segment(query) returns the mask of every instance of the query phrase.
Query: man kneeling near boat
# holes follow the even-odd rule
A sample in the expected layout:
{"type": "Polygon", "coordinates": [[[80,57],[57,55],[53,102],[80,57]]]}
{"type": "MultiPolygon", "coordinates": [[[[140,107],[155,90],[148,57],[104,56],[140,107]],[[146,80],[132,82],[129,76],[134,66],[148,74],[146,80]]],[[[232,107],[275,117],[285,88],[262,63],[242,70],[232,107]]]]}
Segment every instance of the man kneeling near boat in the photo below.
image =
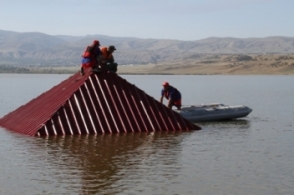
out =
{"type": "Polygon", "coordinates": [[[170,85],[169,84],[168,82],[165,82],[162,84],[163,88],[161,91],[160,103],[164,102],[163,101],[163,97],[165,97],[168,101],[167,107],[171,109],[173,105],[174,106],[177,107],[178,110],[181,110],[181,94],[177,89],[170,85]]]}

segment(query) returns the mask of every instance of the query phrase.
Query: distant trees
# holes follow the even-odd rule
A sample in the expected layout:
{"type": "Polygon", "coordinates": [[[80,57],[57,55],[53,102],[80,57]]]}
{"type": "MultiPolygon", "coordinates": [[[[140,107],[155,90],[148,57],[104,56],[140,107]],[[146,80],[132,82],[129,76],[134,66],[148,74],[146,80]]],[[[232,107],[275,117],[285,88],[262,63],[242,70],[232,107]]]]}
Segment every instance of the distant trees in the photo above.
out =
{"type": "Polygon", "coordinates": [[[19,67],[8,65],[0,65],[0,73],[29,73],[31,72],[30,69],[25,68],[21,67],[19,67]]]}

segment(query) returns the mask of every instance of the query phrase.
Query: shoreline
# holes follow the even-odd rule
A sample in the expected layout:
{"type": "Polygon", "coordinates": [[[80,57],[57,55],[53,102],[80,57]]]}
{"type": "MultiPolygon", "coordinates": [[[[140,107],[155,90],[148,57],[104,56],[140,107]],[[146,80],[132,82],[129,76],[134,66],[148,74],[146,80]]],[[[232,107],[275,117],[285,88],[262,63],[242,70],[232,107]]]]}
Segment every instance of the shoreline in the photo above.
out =
{"type": "MultiPolygon", "coordinates": [[[[118,65],[118,69],[117,74],[148,75],[294,75],[294,54],[265,54],[263,55],[251,54],[246,55],[242,54],[224,54],[220,55],[208,54],[192,59],[176,59],[172,61],[166,62],[165,61],[151,64],[141,65],[118,65]]],[[[61,66],[57,65],[51,66],[42,66],[0,65],[0,73],[12,73],[43,74],[73,74],[80,70],[80,65],[75,65],[67,66],[65,65],[61,66]]]]}

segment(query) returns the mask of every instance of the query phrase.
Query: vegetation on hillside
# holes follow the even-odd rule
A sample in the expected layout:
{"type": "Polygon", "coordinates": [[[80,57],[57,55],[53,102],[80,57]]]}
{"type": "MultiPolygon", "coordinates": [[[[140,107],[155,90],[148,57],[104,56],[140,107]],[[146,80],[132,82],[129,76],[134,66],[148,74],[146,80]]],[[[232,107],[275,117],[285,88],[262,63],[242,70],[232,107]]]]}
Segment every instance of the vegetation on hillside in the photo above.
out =
{"type": "MultiPolygon", "coordinates": [[[[235,74],[294,74],[294,54],[266,54],[262,55],[258,54],[203,54],[193,59],[176,59],[162,63],[143,65],[139,65],[127,66],[119,65],[117,74],[190,74],[194,75],[201,74],[228,74],[226,75],[235,74]]],[[[80,70],[80,66],[29,66],[0,65],[0,73],[23,73],[66,74],[73,74],[80,70]]]]}

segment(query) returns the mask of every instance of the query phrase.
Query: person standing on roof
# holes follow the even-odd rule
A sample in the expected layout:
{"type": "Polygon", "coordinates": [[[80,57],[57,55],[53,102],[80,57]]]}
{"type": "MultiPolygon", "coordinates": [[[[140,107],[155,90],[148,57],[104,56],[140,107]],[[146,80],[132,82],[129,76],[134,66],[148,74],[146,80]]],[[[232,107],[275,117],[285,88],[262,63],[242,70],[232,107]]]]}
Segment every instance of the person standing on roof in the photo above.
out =
{"type": "Polygon", "coordinates": [[[101,55],[101,51],[99,47],[100,46],[100,42],[98,40],[94,40],[92,44],[92,45],[87,46],[85,50],[83,55],[82,56],[81,69],[80,71],[81,75],[84,75],[84,69],[88,68],[92,68],[93,73],[94,72],[98,72],[97,65],[97,57],[101,55]]]}
{"type": "Polygon", "coordinates": [[[102,47],[101,50],[101,54],[100,59],[102,66],[106,67],[109,71],[114,72],[118,71],[117,70],[117,65],[118,67],[117,63],[114,62],[113,52],[116,50],[115,46],[111,45],[108,47],[102,47]]]}
{"type": "Polygon", "coordinates": [[[168,101],[167,107],[171,109],[173,107],[171,106],[176,106],[178,110],[181,110],[181,94],[177,89],[170,85],[169,84],[168,82],[165,82],[162,84],[163,88],[161,91],[160,103],[164,102],[163,101],[163,97],[165,97],[168,101]]]}

